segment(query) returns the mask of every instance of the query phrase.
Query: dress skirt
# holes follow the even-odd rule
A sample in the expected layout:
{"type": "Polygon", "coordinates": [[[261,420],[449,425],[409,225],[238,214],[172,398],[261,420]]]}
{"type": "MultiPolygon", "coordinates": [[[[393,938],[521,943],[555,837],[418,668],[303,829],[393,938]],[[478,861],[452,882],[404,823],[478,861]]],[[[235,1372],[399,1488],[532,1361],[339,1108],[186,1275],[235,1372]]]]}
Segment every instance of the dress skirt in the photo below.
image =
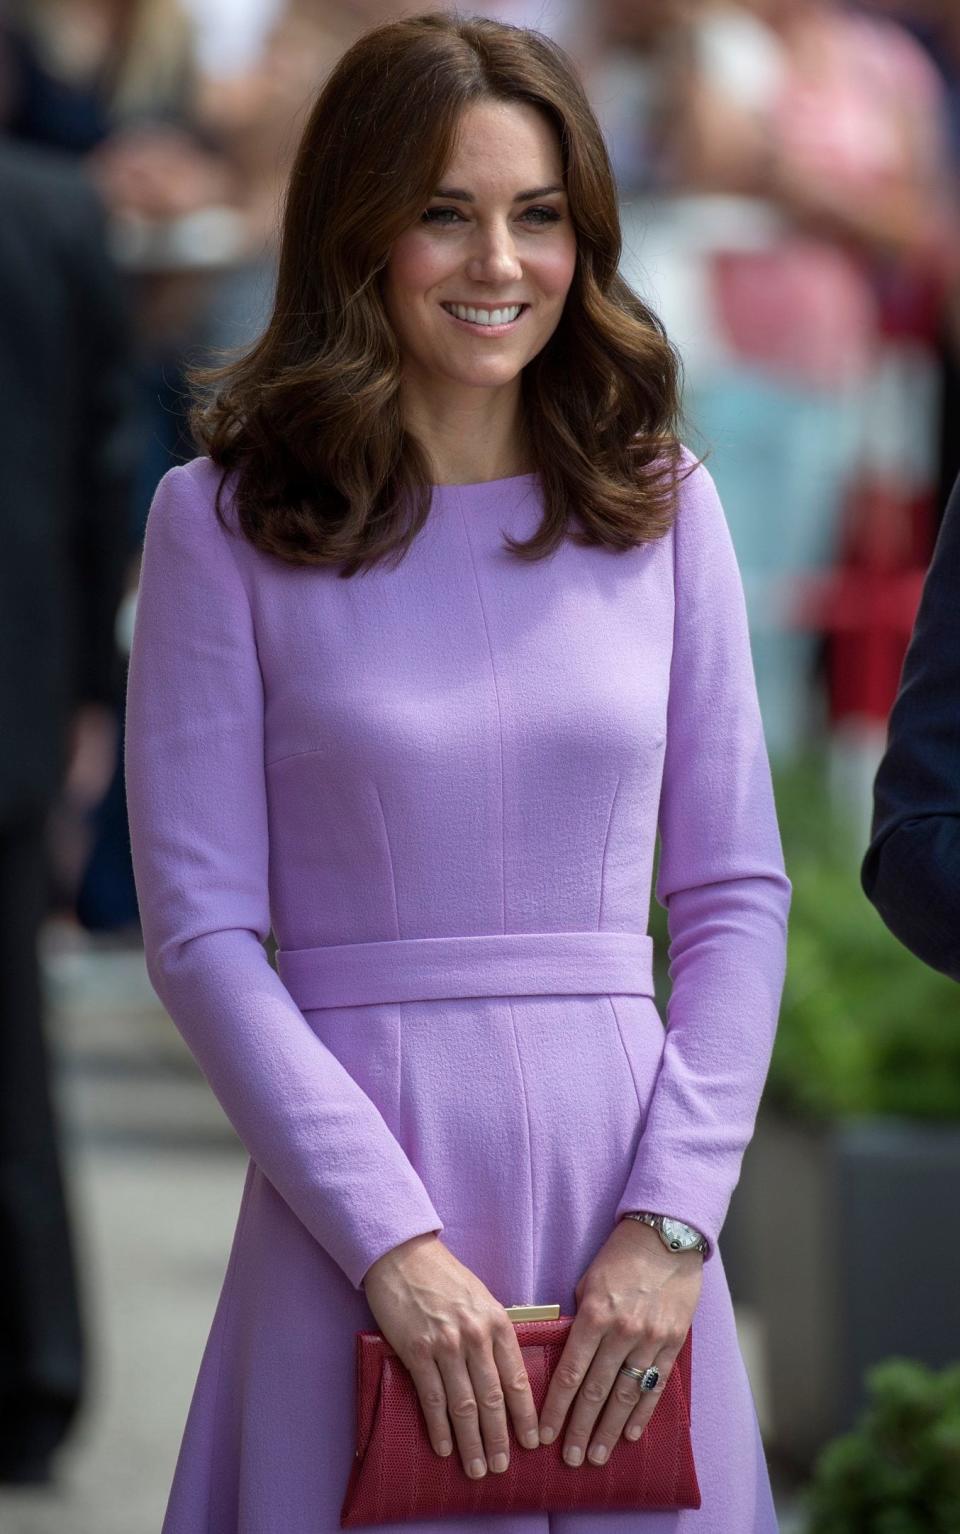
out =
{"type": "MultiPolygon", "coordinates": [[[[575,1285],[613,1227],[616,1208],[636,1148],[661,1060],[664,1028],[651,995],[649,937],[627,934],[560,933],[508,942],[495,938],[366,944],[277,955],[280,971],[319,1036],[373,1099],[428,1187],[446,1225],[441,1238],[503,1304],[559,1302],[562,1314],[576,1314],[575,1285]],[[309,1008],[315,993],[348,995],[453,992],[437,998],[309,1008]],[[542,991],[497,995],[457,995],[491,988],[526,970],[542,991]],[[593,985],[606,978],[617,992],[576,994],[577,970],[593,985]]],[[[354,1332],[378,1326],[368,1306],[251,1161],[227,1271],[190,1413],[162,1534],[282,1534],[285,1530],[335,1532],[355,1446],[354,1332]]],[[[454,1528],[473,1534],[596,1534],[600,1523],[611,1534],[770,1534],[776,1523],[756,1416],[722,1261],[718,1252],[706,1268],[693,1328],[692,1437],[703,1502],[700,1510],[533,1514],[376,1525],[388,1533],[441,1534],[454,1528]]],[[[590,1477],[588,1463],[568,1473],[590,1477]]]]}

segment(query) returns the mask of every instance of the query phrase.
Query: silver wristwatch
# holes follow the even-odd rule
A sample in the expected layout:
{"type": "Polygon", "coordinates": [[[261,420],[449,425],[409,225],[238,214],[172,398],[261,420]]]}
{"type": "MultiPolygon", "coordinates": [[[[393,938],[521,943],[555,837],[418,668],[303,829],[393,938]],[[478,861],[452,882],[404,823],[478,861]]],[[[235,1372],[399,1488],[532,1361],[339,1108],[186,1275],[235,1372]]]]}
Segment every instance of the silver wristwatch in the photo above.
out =
{"type": "Polygon", "coordinates": [[[699,1231],[678,1220],[657,1213],[628,1211],[622,1217],[634,1219],[657,1230],[664,1244],[672,1251],[696,1250],[706,1254],[709,1248],[709,1243],[699,1231]]]}

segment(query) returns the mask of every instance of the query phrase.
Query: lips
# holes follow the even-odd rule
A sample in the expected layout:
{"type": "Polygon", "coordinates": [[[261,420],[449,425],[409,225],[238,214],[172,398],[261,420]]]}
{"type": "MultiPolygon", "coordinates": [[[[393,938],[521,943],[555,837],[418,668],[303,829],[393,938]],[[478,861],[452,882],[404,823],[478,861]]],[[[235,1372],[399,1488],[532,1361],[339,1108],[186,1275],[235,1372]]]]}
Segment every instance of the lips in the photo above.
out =
{"type": "Polygon", "coordinates": [[[486,305],[463,304],[456,301],[444,301],[440,305],[455,323],[466,326],[475,334],[485,333],[495,336],[508,332],[520,321],[530,304],[516,301],[512,304],[486,305]],[[489,315],[499,316],[494,322],[490,320],[489,315]]]}

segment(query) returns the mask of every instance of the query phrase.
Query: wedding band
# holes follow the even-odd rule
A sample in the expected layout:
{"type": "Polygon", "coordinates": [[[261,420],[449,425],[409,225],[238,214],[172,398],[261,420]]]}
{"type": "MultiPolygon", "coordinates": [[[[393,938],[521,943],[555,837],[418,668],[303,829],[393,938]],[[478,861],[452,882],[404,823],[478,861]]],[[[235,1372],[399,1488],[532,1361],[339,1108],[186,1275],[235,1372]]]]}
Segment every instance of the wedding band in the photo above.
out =
{"type": "Polygon", "coordinates": [[[637,1369],[625,1364],[617,1371],[639,1380],[641,1390],[649,1391],[654,1389],[658,1383],[660,1376],[659,1371],[654,1365],[644,1369],[637,1369]]]}

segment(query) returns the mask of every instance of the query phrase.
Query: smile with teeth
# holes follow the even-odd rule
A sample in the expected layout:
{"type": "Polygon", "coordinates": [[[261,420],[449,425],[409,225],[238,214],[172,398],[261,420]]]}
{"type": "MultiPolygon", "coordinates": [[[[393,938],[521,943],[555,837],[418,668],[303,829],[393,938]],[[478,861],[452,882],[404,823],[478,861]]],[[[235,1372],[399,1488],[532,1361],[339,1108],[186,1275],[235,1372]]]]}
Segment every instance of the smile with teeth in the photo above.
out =
{"type": "Polygon", "coordinates": [[[441,306],[458,319],[483,326],[501,326],[512,323],[528,305],[516,304],[492,309],[482,308],[454,303],[445,303],[441,306]]]}

